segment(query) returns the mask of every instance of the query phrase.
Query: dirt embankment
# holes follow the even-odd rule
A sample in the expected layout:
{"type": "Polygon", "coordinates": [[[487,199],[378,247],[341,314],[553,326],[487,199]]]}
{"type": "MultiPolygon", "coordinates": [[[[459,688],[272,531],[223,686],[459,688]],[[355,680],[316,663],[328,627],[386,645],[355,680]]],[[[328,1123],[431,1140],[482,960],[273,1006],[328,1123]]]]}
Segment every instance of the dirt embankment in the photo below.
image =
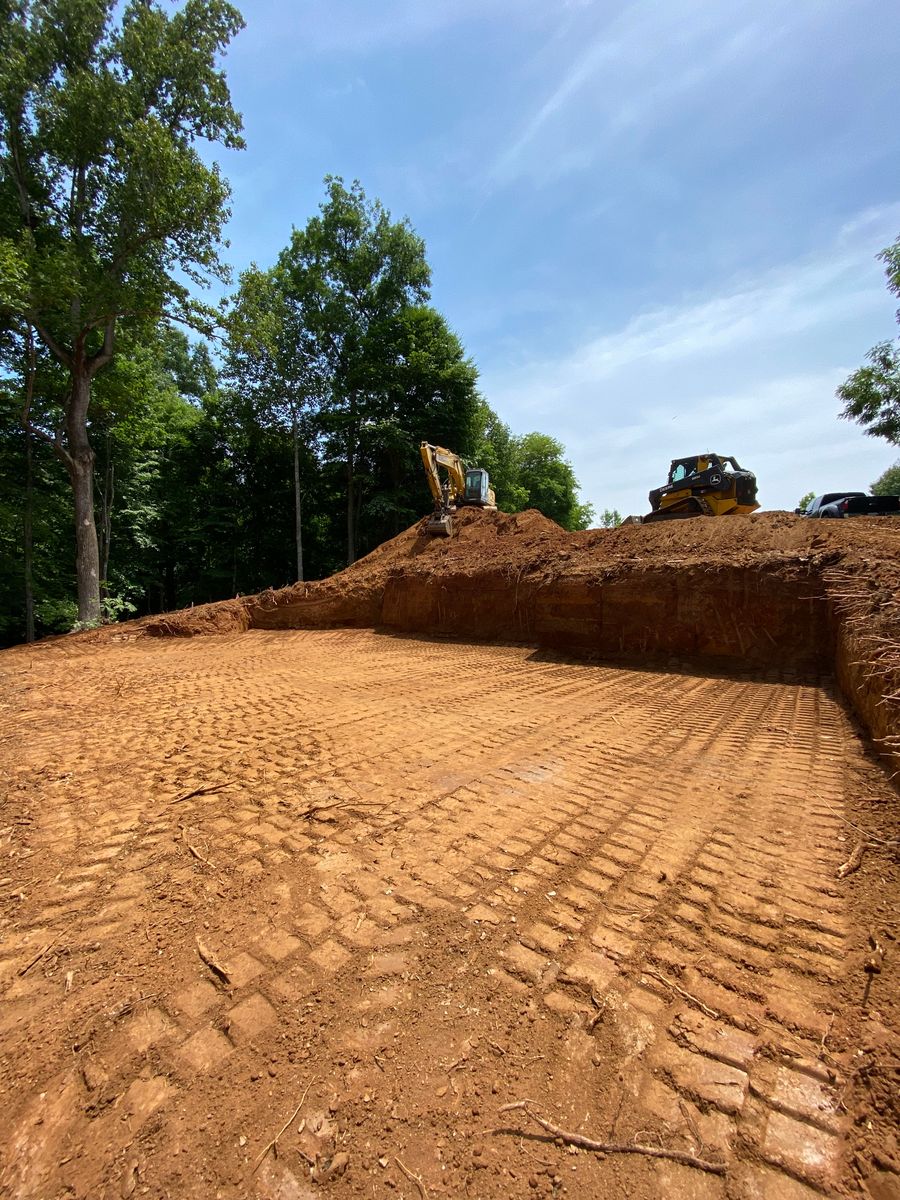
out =
{"type": "Polygon", "coordinates": [[[155,618],[143,624],[149,634],[179,636],[284,628],[377,627],[464,639],[514,642],[606,659],[725,671],[773,668],[804,673],[834,670],[848,699],[882,750],[897,753],[900,722],[896,697],[900,684],[900,524],[876,519],[818,523],[780,512],[569,534],[534,510],[514,515],[465,510],[456,516],[452,539],[427,536],[422,521],[335,577],[155,618]]]}

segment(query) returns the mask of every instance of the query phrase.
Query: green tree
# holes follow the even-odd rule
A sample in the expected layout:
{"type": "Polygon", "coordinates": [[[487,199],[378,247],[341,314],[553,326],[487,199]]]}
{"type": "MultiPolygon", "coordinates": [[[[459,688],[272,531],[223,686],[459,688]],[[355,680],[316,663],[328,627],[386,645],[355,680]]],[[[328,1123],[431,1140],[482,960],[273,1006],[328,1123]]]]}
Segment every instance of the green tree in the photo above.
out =
{"type": "Polygon", "coordinates": [[[800,513],[805,512],[811,502],[815,499],[816,493],[812,491],[809,491],[800,498],[797,507],[800,513]]]}
{"type": "Polygon", "coordinates": [[[241,124],[216,61],[243,23],[238,11],[224,0],[189,0],[170,17],[151,0],[129,0],[121,12],[114,0],[4,0],[0,45],[0,256],[17,283],[0,288],[0,304],[22,324],[29,323],[68,378],[52,430],[36,424],[33,433],[47,441],[68,472],[74,500],[78,618],[91,623],[100,617],[100,561],[93,500],[94,452],[88,432],[93,380],[114,358],[117,334],[123,329],[150,326],[164,313],[196,325],[209,325],[213,311],[191,299],[188,286],[227,276],[217,250],[227,214],[228,188],[217,167],[206,165],[194,145],[198,138],[239,148],[241,124]]]}
{"type": "Polygon", "coordinates": [[[370,477],[366,460],[379,425],[385,396],[390,388],[393,365],[384,353],[391,340],[391,328],[407,307],[427,300],[430,276],[423,243],[406,220],[394,223],[379,201],[369,202],[357,181],[348,189],[339,177],[327,177],[327,199],[302,231],[295,230],[289,247],[281,254],[277,268],[292,304],[298,307],[302,325],[312,336],[327,388],[321,412],[325,454],[342,465],[345,478],[347,563],[354,562],[357,550],[359,516],[370,477]]]}
{"type": "Polygon", "coordinates": [[[481,401],[477,391],[477,371],[442,315],[429,305],[411,305],[400,311],[390,326],[382,346],[387,387],[378,403],[373,405],[373,422],[367,437],[373,493],[362,508],[363,537],[370,547],[397,533],[416,520],[430,501],[418,447],[422,440],[451,448],[464,459],[472,459],[480,430],[481,401]]]}
{"type": "Polygon", "coordinates": [[[600,519],[600,527],[605,528],[616,528],[622,524],[622,517],[618,510],[614,510],[604,509],[600,519]]]}
{"type": "Polygon", "coordinates": [[[588,529],[593,516],[593,507],[578,503],[578,484],[571,465],[563,458],[564,450],[562,443],[548,435],[532,432],[519,439],[517,449],[517,481],[527,494],[527,507],[534,507],[567,530],[588,529]]]}
{"type": "Polygon", "coordinates": [[[252,419],[261,426],[281,426],[290,429],[292,450],[294,529],[296,564],[295,580],[304,580],[302,514],[304,490],[302,480],[307,479],[316,436],[313,418],[321,405],[326,385],[325,363],[314,338],[304,323],[303,306],[297,303],[284,272],[259,270],[255,265],[243,273],[227,322],[228,353],[225,373],[238,397],[252,406],[252,419]]]}
{"type": "MultiPolygon", "coordinates": [[[[845,404],[840,417],[857,421],[869,435],[884,438],[894,444],[900,444],[900,345],[885,341],[876,345],[867,353],[868,365],[858,369],[837,389],[837,396],[845,404]]],[[[900,298],[900,238],[891,246],[886,248],[878,257],[884,263],[889,290],[900,298]]],[[[900,309],[896,315],[900,323],[900,309]]]]}
{"type": "Polygon", "coordinates": [[[870,485],[870,492],[874,496],[900,495],[900,459],[892,466],[887,468],[879,478],[870,485]]]}

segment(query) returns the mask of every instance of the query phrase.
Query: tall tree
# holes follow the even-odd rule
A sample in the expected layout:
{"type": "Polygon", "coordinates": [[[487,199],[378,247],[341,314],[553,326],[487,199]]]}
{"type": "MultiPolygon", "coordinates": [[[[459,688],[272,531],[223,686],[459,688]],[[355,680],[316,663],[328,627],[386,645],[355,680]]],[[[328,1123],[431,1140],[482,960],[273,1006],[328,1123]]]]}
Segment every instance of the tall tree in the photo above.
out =
{"type": "Polygon", "coordinates": [[[68,378],[53,432],[36,425],[32,432],[48,441],[69,474],[74,502],[79,620],[92,623],[100,616],[100,565],[93,497],[94,452],[88,433],[93,380],[113,359],[119,327],[154,323],[163,313],[201,327],[212,320],[212,311],[191,298],[186,282],[201,285],[228,275],[217,254],[230,191],[216,166],[206,166],[194,145],[199,138],[239,149],[241,125],[217,59],[243,24],[239,12],[225,0],[189,0],[170,17],[153,0],[129,0],[121,11],[115,0],[2,0],[0,28],[0,262],[8,264],[17,285],[0,287],[0,305],[33,328],[68,378]]]}
{"type": "MultiPolygon", "coordinates": [[[[840,417],[857,421],[869,435],[884,438],[894,444],[900,444],[900,340],[894,343],[887,341],[877,344],[867,353],[868,365],[858,369],[837,389],[837,397],[845,403],[840,417]]],[[[885,266],[888,288],[895,296],[900,297],[900,238],[878,256],[885,266]]],[[[896,317],[900,324],[900,309],[896,317]]]]}
{"type": "Polygon", "coordinates": [[[308,459],[318,431],[313,418],[321,405],[326,385],[325,359],[304,320],[303,308],[294,298],[282,271],[262,271],[254,266],[244,272],[227,321],[228,348],[225,374],[241,397],[253,406],[255,419],[262,424],[280,424],[291,431],[294,512],[294,529],[297,581],[304,579],[302,503],[303,495],[301,461],[308,459]]]}
{"type": "Polygon", "coordinates": [[[382,345],[385,390],[379,401],[372,404],[371,420],[367,428],[367,457],[373,490],[362,509],[363,540],[369,548],[396,534],[416,520],[431,502],[418,449],[422,440],[450,447],[465,459],[472,457],[480,430],[481,401],[477,389],[477,370],[443,316],[430,305],[413,305],[402,310],[385,333],[382,345]]]}
{"type": "Polygon", "coordinates": [[[379,201],[368,201],[360,184],[354,181],[349,190],[338,176],[326,178],[327,199],[302,231],[295,230],[289,247],[281,254],[277,268],[291,301],[301,313],[303,327],[311,333],[328,383],[322,416],[327,451],[342,463],[345,475],[347,563],[356,558],[358,518],[366,479],[364,454],[378,420],[378,409],[389,386],[392,364],[386,360],[385,346],[389,344],[391,326],[408,306],[427,300],[430,276],[423,243],[406,220],[394,222],[379,201]]]}
{"type": "Polygon", "coordinates": [[[526,507],[534,507],[566,529],[571,530],[587,529],[594,513],[592,506],[578,503],[578,483],[571,465],[563,458],[564,448],[560,442],[548,435],[532,432],[518,440],[517,453],[518,483],[527,493],[526,507]]]}
{"type": "Polygon", "coordinates": [[[475,453],[476,464],[487,470],[496,494],[498,506],[502,511],[513,512],[521,511],[528,506],[528,492],[519,479],[519,439],[514,436],[509,428],[483,399],[479,416],[481,431],[475,453]]]}

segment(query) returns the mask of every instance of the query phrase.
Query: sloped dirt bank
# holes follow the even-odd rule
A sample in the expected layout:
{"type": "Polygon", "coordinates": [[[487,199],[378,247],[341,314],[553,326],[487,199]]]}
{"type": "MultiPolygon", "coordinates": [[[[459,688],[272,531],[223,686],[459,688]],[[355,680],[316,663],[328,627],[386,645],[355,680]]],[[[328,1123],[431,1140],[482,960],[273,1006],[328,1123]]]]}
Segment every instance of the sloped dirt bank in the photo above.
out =
{"type": "Polygon", "coordinates": [[[367,627],[476,640],[513,642],[616,661],[724,671],[773,669],[805,673],[834,672],[847,699],[882,752],[897,755],[900,721],[900,523],[876,519],[814,523],[782,512],[569,534],[535,511],[512,515],[467,510],[457,515],[452,539],[429,537],[422,521],[333,578],[171,614],[144,623],[148,634],[188,636],[257,629],[367,627]]]}

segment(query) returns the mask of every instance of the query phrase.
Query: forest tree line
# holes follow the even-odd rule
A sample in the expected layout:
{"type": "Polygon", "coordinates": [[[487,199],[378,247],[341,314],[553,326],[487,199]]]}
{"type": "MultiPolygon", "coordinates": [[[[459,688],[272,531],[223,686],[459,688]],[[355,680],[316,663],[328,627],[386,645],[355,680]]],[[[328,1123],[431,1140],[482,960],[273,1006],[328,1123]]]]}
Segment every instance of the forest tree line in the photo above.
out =
{"type": "Polygon", "coordinates": [[[416,521],[431,505],[418,453],[420,439],[443,444],[489,471],[501,508],[512,512],[533,505],[567,528],[584,528],[591,520],[559,441],[539,433],[515,437],[479,392],[477,370],[443,315],[430,305],[430,271],[421,237],[354,185],[329,177],[320,211],[292,236],[272,267],[248,269],[225,304],[216,308],[197,299],[197,289],[231,279],[220,253],[230,194],[226,179],[197,151],[198,140],[240,150],[243,133],[219,61],[243,20],[227,0],[188,0],[171,15],[147,0],[11,0],[0,33],[0,642],[7,643],[126,616],[209,601],[333,573],[416,521]]]}

